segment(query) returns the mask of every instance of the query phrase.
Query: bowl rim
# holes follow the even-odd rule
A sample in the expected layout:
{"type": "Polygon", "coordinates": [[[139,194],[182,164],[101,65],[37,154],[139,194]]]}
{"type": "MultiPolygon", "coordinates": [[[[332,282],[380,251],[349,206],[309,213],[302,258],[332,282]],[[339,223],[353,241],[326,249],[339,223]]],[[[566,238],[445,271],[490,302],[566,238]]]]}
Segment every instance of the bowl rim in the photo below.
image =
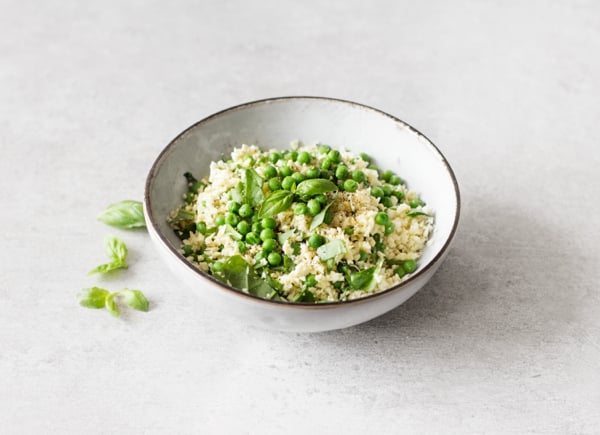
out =
{"type": "Polygon", "coordinates": [[[169,142],[159,154],[153,163],[146,179],[144,194],[144,209],[148,222],[162,244],[176,259],[202,278],[213,282],[219,288],[248,301],[297,309],[328,309],[342,306],[355,305],[372,301],[400,291],[423,275],[443,258],[456,233],[460,217],[461,204],[459,186],[454,172],[447,160],[435,144],[425,135],[411,125],[394,116],[383,111],[367,105],[348,100],[330,97],[308,96],[283,96],[260,99],[240,104],[218,111],[196,122],[185,129],[169,142]],[[419,136],[425,139],[425,145],[431,148],[440,158],[452,181],[456,200],[456,207],[451,230],[443,245],[434,257],[404,281],[383,291],[352,300],[316,303],[306,303],[288,302],[265,299],[239,290],[220,281],[195,266],[184,257],[166,238],[159,229],[154,215],[150,193],[155,177],[162,163],[166,159],[177,142],[191,130],[213,119],[235,111],[279,101],[289,101],[292,100],[308,100],[332,102],[346,104],[371,111],[389,118],[393,121],[401,124],[419,136]]]}

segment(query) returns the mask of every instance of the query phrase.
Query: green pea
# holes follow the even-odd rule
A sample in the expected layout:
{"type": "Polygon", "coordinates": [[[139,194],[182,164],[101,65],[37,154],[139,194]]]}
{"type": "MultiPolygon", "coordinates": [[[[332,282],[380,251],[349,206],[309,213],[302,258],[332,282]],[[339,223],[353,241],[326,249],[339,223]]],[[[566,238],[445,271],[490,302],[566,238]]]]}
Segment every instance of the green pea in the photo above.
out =
{"type": "Polygon", "coordinates": [[[406,272],[403,267],[399,267],[395,269],[395,273],[401,278],[406,275],[406,272]]]}
{"type": "Polygon", "coordinates": [[[201,234],[206,234],[207,228],[207,226],[205,222],[198,222],[196,225],[196,231],[201,234]]]}
{"type": "Polygon", "coordinates": [[[286,176],[281,183],[281,187],[285,190],[291,190],[295,183],[294,179],[290,176],[286,176]]]}
{"type": "Polygon", "coordinates": [[[321,205],[317,200],[313,199],[312,199],[307,202],[308,215],[314,216],[318,214],[321,210],[321,205]]]}
{"type": "Polygon", "coordinates": [[[381,203],[387,208],[391,207],[393,206],[393,202],[391,198],[392,197],[386,196],[382,198],[381,199],[381,203]]]}
{"type": "Polygon", "coordinates": [[[239,223],[239,218],[235,213],[229,212],[226,216],[226,223],[234,227],[239,223]]]}
{"type": "Polygon", "coordinates": [[[352,173],[352,179],[357,182],[360,183],[364,182],[366,178],[364,172],[360,170],[354,170],[352,173]]]}
{"type": "Polygon", "coordinates": [[[333,215],[331,210],[330,208],[326,211],[323,222],[327,225],[331,224],[333,220],[333,215]]]}
{"type": "Polygon", "coordinates": [[[238,209],[238,214],[242,217],[248,217],[253,215],[253,211],[252,207],[248,204],[242,204],[240,207],[239,211],[238,209]]]}
{"type": "Polygon", "coordinates": [[[275,238],[275,234],[272,228],[264,228],[260,233],[260,239],[264,241],[264,240],[269,239],[273,239],[275,238]]]}
{"type": "Polygon", "coordinates": [[[255,245],[259,243],[260,241],[260,239],[258,235],[254,232],[250,232],[245,236],[245,240],[248,244],[255,245]]]}
{"type": "Polygon", "coordinates": [[[289,176],[291,175],[293,171],[292,170],[289,166],[285,165],[285,166],[280,167],[279,171],[280,175],[284,177],[289,176]]]}
{"type": "Polygon", "coordinates": [[[314,274],[309,274],[306,276],[305,283],[306,288],[310,288],[316,286],[317,282],[316,278],[314,274]]]}
{"type": "Polygon", "coordinates": [[[281,158],[282,156],[280,152],[274,152],[270,154],[269,159],[273,164],[277,163],[281,158]]]}
{"type": "Polygon", "coordinates": [[[328,159],[323,160],[321,164],[321,169],[323,170],[327,170],[331,169],[334,163],[331,159],[327,158],[328,159]]]}
{"type": "Polygon", "coordinates": [[[311,159],[311,157],[309,153],[305,151],[303,151],[299,153],[297,161],[299,162],[297,163],[305,164],[309,163],[311,159]]]}
{"type": "Polygon", "coordinates": [[[266,167],[263,172],[263,176],[267,179],[270,179],[277,176],[277,169],[273,166],[270,165],[266,167]]]}
{"type": "Polygon", "coordinates": [[[270,190],[275,191],[280,190],[282,186],[281,185],[281,180],[277,177],[275,177],[268,180],[268,186],[270,190]]]}
{"type": "Polygon", "coordinates": [[[347,235],[353,235],[354,233],[354,229],[350,227],[348,227],[344,229],[344,233],[347,235]]]}
{"type": "Polygon", "coordinates": [[[318,146],[318,153],[321,154],[325,154],[329,152],[330,148],[330,146],[323,144],[322,144],[318,146]]]}
{"type": "Polygon", "coordinates": [[[299,183],[305,180],[305,175],[299,172],[294,172],[291,176],[296,183],[299,183]]]}
{"type": "Polygon", "coordinates": [[[402,201],[404,198],[404,193],[401,191],[395,191],[391,193],[393,194],[391,195],[395,196],[398,200],[398,202],[402,201]]]}
{"type": "Polygon", "coordinates": [[[308,213],[308,209],[306,204],[302,203],[298,203],[294,206],[293,210],[294,214],[300,216],[300,215],[304,215],[308,213]]]}
{"type": "Polygon", "coordinates": [[[215,223],[217,226],[221,226],[225,224],[226,223],[226,219],[224,215],[220,215],[215,218],[215,223]]]}
{"type": "Polygon", "coordinates": [[[381,198],[384,196],[384,192],[382,188],[380,186],[376,186],[371,188],[371,195],[377,198],[381,198]]]}
{"type": "Polygon", "coordinates": [[[320,178],[331,180],[333,175],[333,174],[331,171],[327,170],[320,170],[320,178]]]}
{"type": "Polygon", "coordinates": [[[389,217],[386,213],[382,212],[378,212],[375,218],[375,222],[380,225],[385,225],[389,223],[389,217]]]}
{"type": "Polygon", "coordinates": [[[322,205],[326,204],[328,201],[328,199],[326,195],[324,194],[318,194],[312,199],[314,199],[322,205]]]}
{"type": "Polygon", "coordinates": [[[409,206],[412,208],[416,208],[420,205],[420,201],[417,199],[413,199],[409,201],[409,206]]]}
{"type": "Polygon", "coordinates": [[[395,229],[395,224],[392,222],[388,222],[385,226],[384,234],[387,235],[389,235],[393,233],[395,229]]]}
{"type": "Polygon", "coordinates": [[[335,173],[335,176],[339,179],[345,179],[348,175],[349,171],[347,166],[340,164],[341,165],[337,166],[335,173]]]}
{"type": "Polygon", "coordinates": [[[263,228],[268,228],[273,229],[276,227],[277,223],[275,219],[271,217],[266,217],[261,220],[261,224],[263,228]]]}
{"type": "Polygon", "coordinates": [[[333,149],[329,151],[327,155],[328,159],[329,159],[334,162],[339,162],[341,158],[340,152],[337,150],[333,150],[333,149]]]}
{"type": "Polygon", "coordinates": [[[263,252],[264,252],[268,253],[273,251],[277,246],[277,242],[273,239],[267,239],[263,241],[262,246],[263,252]]]}
{"type": "Polygon", "coordinates": [[[393,190],[393,188],[389,185],[384,185],[382,188],[386,196],[390,196],[392,194],[393,190]]]}
{"type": "Polygon", "coordinates": [[[224,268],[224,263],[219,261],[217,261],[212,264],[212,271],[215,272],[219,272],[223,270],[224,268]]]}
{"type": "Polygon", "coordinates": [[[227,205],[228,210],[231,212],[236,212],[239,210],[240,206],[240,204],[239,203],[234,201],[230,201],[227,205]]]}
{"type": "Polygon", "coordinates": [[[261,222],[253,222],[252,226],[251,227],[252,232],[259,234],[262,229],[262,227],[260,223],[261,222]]]}
{"type": "Polygon", "coordinates": [[[244,253],[248,250],[247,249],[246,243],[245,243],[241,240],[237,242],[238,251],[243,254],[244,253]]]}
{"type": "Polygon", "coordinates": [[[371,161],[371,157],[365,153],[360,153],[359,155],[361,159],[368,163],[372,162],[371,161]]]}
{"type": "Polygon", "coordinates": [[[406,260],[402,265],[403,268],[405,272],[410,273],[414,272],[417,268],[417,264],[415,260],[409,259],[411,260],[406,260]]]}
{"type": "Polygon", "coordinates": [[[307,169],[306,174],[306,178],[311,179],[317,178],[320,176],[320,172],[318,168],[314,167],[311,167],[307,169]]]}
{"type": "Polygon", "coordinates": [[[397,185],[404,184],[403,180],[398,176],[396,175],[394,175],[390,178],[389,183],[393,185],[397,185]]]}
{"type": "Polygon", "coordinates": [[[236,227],[237,231],[242,235],[245,235],[249,233],[251,229],[251,227],[249,223],[243,220],[239,222],[236,227]]]}
{"type": "Polygon", "coordinates": [[[308,244],[311,248],[316,249],[323,245],[325,242],[325,238],[321,235],[315,233],[310,236],[308,240],[308,244]]]}
{"type": "Polygon", "coordinates": [[[344,181],[343,186],[343,190],[347,192],[355,192],[358,188],[358,184],[355,180],[351,179],[348,179],[344,181]]]}
{"type": "Polygon", "coordinates": [[[272,252],[268,255],[267,259],[268,263],[273,266],[277,266],[282,263],[282,258],[280,254],[276,252],[272,252]]]}
{"type": "Polygon", "coordinates": [[[299,154],[299,152],[295,150],[292,150],[290,153],[290,157],[292,161],[297,161],[299,154]]]}
{"type": "Polygon", "coordinates": [[[385,170],[381,175],[381,177],[384,181],[389,182],[389,181],[394,174],[391,170],[385,170]]]}

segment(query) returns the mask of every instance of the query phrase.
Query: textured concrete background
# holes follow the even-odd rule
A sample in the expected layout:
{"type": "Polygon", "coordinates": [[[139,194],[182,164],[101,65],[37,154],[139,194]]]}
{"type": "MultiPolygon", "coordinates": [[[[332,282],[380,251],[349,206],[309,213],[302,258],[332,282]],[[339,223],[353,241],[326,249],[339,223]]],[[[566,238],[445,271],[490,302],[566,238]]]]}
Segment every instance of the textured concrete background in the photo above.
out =
{"type": "Polygon", "coordinates": [[[600,433],[600,229],[600,155],[598,125],[600,114],[600,5],[594,1],[468,2],[349,1],[327,2],[105,1],[101,2],[0,0],[0,431],[7,434],[366,433],[600,433]],[[125,198],[142,199],[145,176],[156,155],[178,132],[205,116],[235,104],[260,98],[297,94],[329,96],[358,101],[392,113],[423,131],[440,147],[455,169],[463,192],[463,216],[454,247],[433,281],[403,306],[364,325],[336,332],[301,335],[259,330],[221,316],[204,306],[163,267],[145,232],[121,233],[94,220],[105,205],[125,198]],[[80,288],[93,286],[142,288],[153,304],[150,313],[127,313],[122,320],[78,306],[75,297],[80,288]],[[106,234],[117,234],[130,246],[130,269],[111,278],[86,277],[86,271],[104,260],[102,241],[106,234]]]}

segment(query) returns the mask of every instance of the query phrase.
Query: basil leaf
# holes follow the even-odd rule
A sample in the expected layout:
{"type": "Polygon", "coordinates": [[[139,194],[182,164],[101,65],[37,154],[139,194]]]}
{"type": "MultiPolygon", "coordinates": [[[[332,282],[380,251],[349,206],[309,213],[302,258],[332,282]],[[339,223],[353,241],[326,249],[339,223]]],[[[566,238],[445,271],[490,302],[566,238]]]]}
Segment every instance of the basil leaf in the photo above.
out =
{"type": "Polygon", "coordinates": [[[115,237],[110,236],[105,238],[105,252],[112,260],[116,262],[118,261],[124,263],[126,259],[128,252],[127,245],[119,239],[115,237]]]}
{"type": "Polygon", "coordinates": [[[262,186],[263,180],[254,169],[245,169],[244,174],[244,191],[245,201],[243,201],[253,207],[256,207],[261,204],[264,199],[264,195],[262,191],[262,186]]]}
{"type": "Polygon", "coordinates": [[[370,291],[375,287],[377,282],[375,278],[381,269],[383,262],[384,261],[380,260],[377,265],[359,272],[352,273],[348,276],[348,280],[351,290],[361,290],[370,291]]]}
{"type": "Polygon", "coordinates": [[[122,241],[115,237],[107,237],[105,240],[105,252],[112,260],[111,262],[100,265],[88,272],[88,275],[98,273],[104,273],[123,268],[127,268],[126,257],[128,253],[128,250],[126,246],[122,241]]]}
{"type": "Polygon", "coordinates": [[[138,201],[129,200],[125,200],[118,203],[109,205],[106,210],[101,213],[98,217],[98,219],[106,224],[123,229],[141,228],[146,226],[143,211],[142,203],[138,201]]]}
{"type": "Polygon", "coordinates": [[[116,317],[120,317],[120,314],[117,307],[116,303],[114,299],[118,292],[116,292],[111,294],[106,298],[105,305],[106,309],[114,316],[116,317]]]}
{"type": "Polygon", "coordinates": [[[346,248],[342,240],[336,239],[321,246],[317,249],[317,253],[319,257],[322,261],[327,261],[325,260],[333,259],[337,256],[343,254],[347,252],[346,248]]]}
{"type": "Polygon", "coordinates": [[[293,302],[306,302],[310,303],[311,302],[315,302],[316,300],[313,294],[310,290],[306,289],[305,289],[300,293],[298,294],[294,297],[293,302]]]}
{"type": "Polygon", "coordinates": [[[424,212],[416,210],[408,210],[406,214],[407,216],[412,217],[423,215],[424,216],[430,216],[430,215],[424,212]]]}
{"type": "Polygon", "coordinates": [[[106,300],[110,293],[106,290],[98,287],[93,287],[91,288],[87,288],[82,290],[78,296],[80,305],[85,307],[90,308],[100,309],[105,307],[106,300]]]}
{"type": "Polygon", "coordinates": [[[194,213],[186,210],[182,208],[180,208],[172,219],[172,222],[182,222],[191,221],[194,219],[195,215],[194,213]]]}
{"type": "Polygon", "coordinates": [[[245,203],[245,201],[243,193],[243,184],[241,181],[235,188],[230,191],[231,199],[233,201],[240,203],[240,204],[245,203]]]}
{"type": "Polygon", "coordinates": [[[287,210],[291,205],[293,201],[294,195],[292,192],[285,190],[277,190],[269,195],[264,201],[262,205],[258,214],[259,218],[267,217],[271,217],[275,215],[280,212],[287,210]]]}
{"type": "Polygon", "coordinates": [[[147,312],[149,309],[149,303],[143,293],[139,290],[124,289],[116,293],[122,296],[127,305],[137,310],[147,312]]]}
{"type": "Polygon", "coordinates": [[[338,186],[329,180],[325,179],[310,179],[302,181],[298,184],[296,190],[296,194],[300,196],[313,196],[319,194],[325,193],[338,190],[338,186]]]}
{"type": "Polygon", "coordinates": [[[223,269],[219,272],[214,274],[215,277],[225,283],[241,290],[248,290],[248,277],[250,270],[248,263],[239,255],[235,255],[228,258],[224,263],[223,269]]]}
{"type": "Polygon", "coordinates": [[[337,193],[333,198],[319,213],[314,216],[309,227],[309,231],[313,231],[315,229],[321,224],[323,223],[328,210],[335,201],[337,198],[337,193]]]}
{"type": "Polygon", "coordinates": [[[295,230],[293,229],[291,230],[289,230],[283,233],[278,234],[277,238],[278,240],[279,245],[282,245],[294,234],[295,230]]]}

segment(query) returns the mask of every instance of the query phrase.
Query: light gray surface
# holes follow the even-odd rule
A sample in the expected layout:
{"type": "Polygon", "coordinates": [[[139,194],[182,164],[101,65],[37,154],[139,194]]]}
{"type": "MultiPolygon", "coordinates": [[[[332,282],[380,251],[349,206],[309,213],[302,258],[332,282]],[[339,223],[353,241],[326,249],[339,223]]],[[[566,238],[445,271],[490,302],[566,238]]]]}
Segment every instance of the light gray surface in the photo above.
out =
{"type": "Polygon", "coordinates": [[[2,433],[152,433],[596,433],[600,431],[600,267],[600,184],[598,132],[600,83],[600,8],[596,2],[374,2],[265,2],[101,2],[85,5],[76,1],[29,2],[2,0],[0,4],[0,245],[0,425],[2,433]],[[124,198],[141,199],[146,173],[157,154],[176,133],[206,115],[246,100],[293,94],[323,95],[354,100],[386,110],[419,128],[439,146],[455,168],[463,193],[463,217],[454,248],[435,278],[405,305],[367,324],[338,332],[301,335],[258,330],[222,317],[197,301],[162,265],[144,232],[126,233],[103,226],[94,218],[105,205],[124,198]],[[151,301],[151,312],[126,314],[121,320],[76,305],[78,289],[94,285],[142,288],[151,301]],[[103,260],[102,239],[107,234],[118,234],[130,247],[130,269],[110,279],[85,276],[85,272],[103,260]]]}

